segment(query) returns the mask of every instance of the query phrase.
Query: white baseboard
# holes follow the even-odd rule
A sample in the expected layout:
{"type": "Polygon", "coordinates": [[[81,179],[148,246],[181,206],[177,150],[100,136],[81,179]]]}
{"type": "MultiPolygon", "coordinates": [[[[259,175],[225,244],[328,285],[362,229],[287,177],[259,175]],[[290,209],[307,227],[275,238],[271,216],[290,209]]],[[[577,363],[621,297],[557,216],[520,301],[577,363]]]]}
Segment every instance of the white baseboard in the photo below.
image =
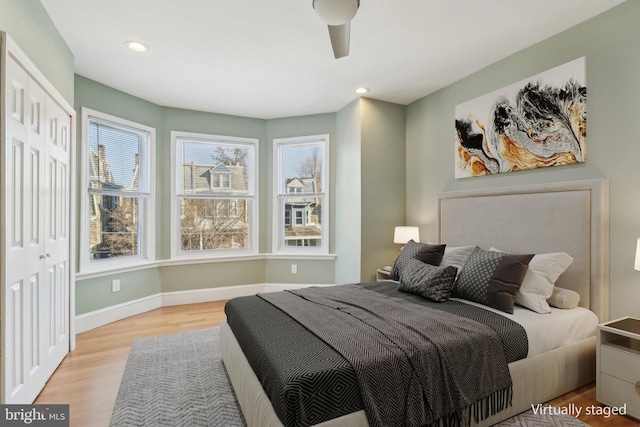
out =
{"type": "Polygon", "coordinates": [[[161,294],[162,302],[162,306],[169,306],[198,303],[204,302],[226,300],[241,296],[255,295],[257,293],[264,292],[265,284],[254,284],[252,285],[244,285],[223,287],[202,289],[188,290],[183,291],[167,292],[161,294]]]}
{"type": "Polygon", "coordinates": [[[131,316],[149,311],[162,307],[162,301],[161,294],[157,294],[97,310],[87,313],[75,316],[76,333],[81,333],[131,316]]]}
{"type": "Polygon", "coordinates": [[[75,317],[76,333],[80,333],[135,315],[156,309],[161,307],[224,300],[242,296],[248,296],[263,292],[274,292],[289,289],[298,289],[313,286],[332,286],[328,284],[271,284],[254,284],[191,290],[159,293],[146,297],[79,315],[75,317]]]}

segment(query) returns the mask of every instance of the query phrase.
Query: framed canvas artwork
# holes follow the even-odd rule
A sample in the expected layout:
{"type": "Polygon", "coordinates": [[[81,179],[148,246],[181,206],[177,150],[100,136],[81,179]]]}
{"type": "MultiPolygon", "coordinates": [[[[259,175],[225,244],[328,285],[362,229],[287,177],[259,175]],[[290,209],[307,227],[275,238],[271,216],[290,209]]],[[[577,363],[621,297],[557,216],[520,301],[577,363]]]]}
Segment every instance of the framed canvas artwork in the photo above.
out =
{"type": "Polygon", "coordinates": [[[586,158],[586,103],[585,58],[583,57],[456,106],[455,111],[455,177],[460,178],[509,172],[585,162],[586,158]]]}

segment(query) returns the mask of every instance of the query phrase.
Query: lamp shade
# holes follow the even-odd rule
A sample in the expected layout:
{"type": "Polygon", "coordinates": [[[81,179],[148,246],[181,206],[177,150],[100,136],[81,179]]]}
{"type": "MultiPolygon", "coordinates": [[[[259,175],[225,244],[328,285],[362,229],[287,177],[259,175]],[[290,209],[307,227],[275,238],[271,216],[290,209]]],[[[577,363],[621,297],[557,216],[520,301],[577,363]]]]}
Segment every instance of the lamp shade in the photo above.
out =
{"type": "Polygon", "coordinates": [[[636,270],[640,271],[640,237],[637,241],[636,253],[635,258],[635,270],[636,270]]]}
{"type": "Polygon", "coordinates": [[[312,4],[319,17],[328,25],[336,26],[345,24],[351,20],[355,15],[359,6],[359,0],[313,0],[312,4]]]}
{"type": "Polygon", "coordinates": [[[406,244],[408,241],[413,240],[418,243],[420,239],[419,236],[419,228],[415,226],[396,226],[394,236],[394,243],[399,244],[406,244]]]}

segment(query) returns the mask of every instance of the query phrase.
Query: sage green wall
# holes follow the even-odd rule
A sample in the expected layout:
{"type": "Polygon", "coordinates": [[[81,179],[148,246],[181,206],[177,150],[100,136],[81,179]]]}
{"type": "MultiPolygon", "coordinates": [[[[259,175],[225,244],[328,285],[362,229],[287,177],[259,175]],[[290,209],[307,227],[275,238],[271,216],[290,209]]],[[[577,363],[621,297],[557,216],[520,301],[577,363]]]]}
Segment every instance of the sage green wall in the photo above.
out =
{"type": "Polygon", "coordinates": [[[161,290],[164,292],[181,291],[195,289],[204,289],[227,286],[264,283],[264,276],[265,264],[264,260],[251,260],[247,261],[216,262],[205,264],[191,264],[159,267],[163,285],[161,290]]]}
{"type": "Polygon", "coordinates": [[[336,251],[338,255],[335,268],[336,283],[350,283],[375,281],[375,272],[379,267],[392,263],[398,253],[393,243],[394,226],[405,224],[405,176],[404,172],[405,158],[405,106],[361,97],[340,110],[337,115],[338,137],[336,168],[337,185],[336,196],[336,251]]]}
{"type": "MultiPolygon", "coordinates": [[[[254,138],[258,139],[259,191],[259,228],[260,250],[263,250],[264,230],[267,225],[262,204],[267,196],[267,191],[263,183],[266,177],[266,160],[267,120],[164,107],[162,111],[162,130],[163,137],[157,161],[163,170],[163,174],[159,179],[163,194],[163,202],[159,207],[162,213],[161,227],[159,233],[163,235],[162,250],[158,259],[171,259],[170,238],[170,195],[171,187],[169,171],[171,167],[171,131],[181,131],[217,135],[254,138]]],[[[169,266],[162,266],[161,271],[163,292],[220,287],[247,284],[264,283],[264,260],[252,260],[169,266]]]]}
{"type": "MultiPolygon", "coordinates": [[[[336,144],[336,113],[268,120],[162,107],[78,75],[75,80],[75,105],[81,118],[81,108],[85,107],[153,127],[156,131],[156,259],[162,261],[171,259],[170,236],[170,176],[167,172],[171,166],[171,131],[179,131],[255,138],[259,140],[259,204],[260,253],[271,253],[271,234],[272,158],[273,138],[277,138],[318,134],[331,134],[332,144],[336,144]]],[[[305,260],[261,259],[255,260],[169,265],[148,268],[132,272],[111,274],[85,279],[80,278],[76,283],[76,313],[81,314],[163,292],[168,292],[248,284],[271,283],[310,283],[317,284],[334,283],[334,260],[305,260]],[[111,293],[111,280],[117,278],[121,280],[121,292],[111,293]],[[295,275],[290,274],[292,262],[297,264],[299,273],[295,275]]],[[[78,225],[77,234],[77,244],[79,249],[80,230],[78,225]]],[[[78,135],[81,135],[81,120],[78,120],[78,135]]],[[[330,212],[330,220],[334,221],[334,214],[330,212]]],[[[332,154],[331,164],[336,163],[332,154]]],[[[78,169],[82,161],[78,157],[78,169]]],[[[77,181],[80,190],[80,176],[77,181]]]]}
{"type": "Polygon", "coordinates": [[[362,194],[361,199],[361,244],[362,248],[361,265],[361,282],[375,281],[375,271],[382,266],[391,264],[397,255],[397,248],[393,243],[394,229],[396,225],[404,225],[406,213],[405,208],[405,195],[406,175],[402,172],[405,166],[405,143],[406,107],[402,105],[362,98],[361,103],[362,130],[361,135],[362,194]]]}
{"type": "MultiPolygon", "coordinates": [[[[274,189],[273,170],[269,165],[273,164],[273,139],[325,134],[330,134],[329,189],[329,222],[330,226],[329,245],[329,253],[335,253],[335,202],[336,198],[335,171],[336,156],[334,150],[339,141],[336,132],[336,113],[322,114],[273,119],[268,121],[267,125],[266,164],[267,177],[261,183],[262,188],[267,190],[267,197],[263,198],[263,205],[267,211],[265,216],[266,224],[263,228],[266,232],[265,247],[262,252],[268,253],[272,252],[273,238],[273,193],[274,189]]],[[[291,283],[330,284],[335,283],[334,260],[279,259],[266,259],[265,283],[291,283]],[[297,274],[291,274],[291,264],[297,264],[297,274]]]]}
{"type": "Polygon", "coordinates": [[[607,177],[610,183],[610,254],[611,318],[627,315],[640,316],[640,273],[633,270],[633,259],[636,240],[640,235],[640,168],[637,160],[640,156],[637,125],[640,108],[640,27],[637,23],[640,13],[640,1],[627,1],[619,6],[566,31],[494,64],[408,106],[407,111],[407,143],[406,154],[407,176],[407,223],[419,225],[423,242],[435,239],[435,196],[440,191],[462,190],[607,177]],[[478,177],[455,180],[454,175],[453,122],[456,105],[582,56],[586,56],[586,76],[588,96],[587,162],[579,165],[556,167],[484,177],[478,177]]]}
{"type": "Polygon", "coordinates": [[[72,53],[51,20],[45,9],[39,0],[0,0],[0,31],[7,32],[10,36],[67,101],[72,105],[74,101],[74,58],[72,53]]]}
{"type": "Polygon", "coordinates": [[[84,314],[96,310],[146,297],[157,294],[161,291],[162,277],[159,268],[150,268],[114,275],[110,275],[89,279],[76,281],[76,315],[84,314]],[[120,279],[120,284],[121,292],[111,293],[111,279],[120,279]]]}
{"type": "MultiPolygon", "coordinates": [[[[165,236],[162,226],[163,216],[160,207],[165,199],[161,184],[167,169],[159,166],[163,164],[161,160],[163,140],[162,127],[162,108],[156,105],[76,74],[75,83],[75,107],[78,116],[77,125],[77,147],[82,143],[82,107],[87,108],[152,127],[156,129],[156,146],[158,166],[156,170],[156,182],[157,186],[156,207],[156,255],[159,256],[165,236]]],[[[121,273],[76,281],[76,313],[80,314],[159,293],[162,289],[162,278],[157,268],[149,268],[127,273],[121,273]],[[111,279],[121,279],[121,292],[111,293],[111,279]]],[[[76,218],[80,218],[82,184],[80,173],[76,173],[77,190],[76,218]]],[[[79,265],[80,234],[81,236],[80,221],[77,221],[76,231],[77,267],[79,265]]],[[[81,170],[82,160],[78,154],[76,161],[77,171],[81,170]]]]}
{"type": "Polygon", "coordinates": [[[336,205],[335,213],[336,219],[334,224],[336,248],[335,281],[339,284],[360,282],[361,269],[361,167],[361,103],[359,99],[350,103],[337,113],[337,136],[338,142],[332,147],[336,157],[336,205]]]}
{"type": "Polygon", "coordinates": [[[335,284],[335,260],[329,260],[287,259],[279,259],[267,259],[265,265],[265,283],[286,284],[335,284]],[[297,265],[297,274],[291,274],[291,264],[297,265]]]}
{"type": "Polygon", "coordinates": [[[162,111],[162,127],[163,139],[159,149],[158,164],[163,166],[163,173],[159,180],[165,196],[160,207],[162,211],[162,227],[164,238],[162,244],[161,259],[167,259],[171,258],[170,243],[170,236],[166,231],[171,229],[170,225],[170,176],[167,172],[171,166],[171,131],[181,131],[226,136],[254,138],[259,140],[258,146],[259,186],[259,209],[260,213],[259,224],[260,252],[264,251],[265,230],[267,226],[263,202],[268,196],[267,190],[263,184],[267,178],[267,121],[259,119],[164,107],[162,111]]]}

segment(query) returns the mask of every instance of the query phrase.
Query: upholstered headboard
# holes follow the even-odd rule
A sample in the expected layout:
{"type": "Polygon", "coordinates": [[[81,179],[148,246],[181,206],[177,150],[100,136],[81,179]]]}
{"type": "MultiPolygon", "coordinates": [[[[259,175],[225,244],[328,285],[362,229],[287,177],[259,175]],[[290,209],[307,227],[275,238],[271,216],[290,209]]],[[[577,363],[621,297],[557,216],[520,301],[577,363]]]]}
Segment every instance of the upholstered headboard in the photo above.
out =
{"type": "Polygon", "coordinates": [[[493,247],[512,253],[533,253],[566,252],[574,258],[574,262],[557,281],[557,286],[575,290],[581,295],[580,305],[593,311],[602,322],[609,319],[609,207],[608,180],[586,180],[560,183],[511,187],[483,190],[450,192],[438,194],[437,225],[438,241],[453,246],[474,244],[486,249],[493,247]]]}

